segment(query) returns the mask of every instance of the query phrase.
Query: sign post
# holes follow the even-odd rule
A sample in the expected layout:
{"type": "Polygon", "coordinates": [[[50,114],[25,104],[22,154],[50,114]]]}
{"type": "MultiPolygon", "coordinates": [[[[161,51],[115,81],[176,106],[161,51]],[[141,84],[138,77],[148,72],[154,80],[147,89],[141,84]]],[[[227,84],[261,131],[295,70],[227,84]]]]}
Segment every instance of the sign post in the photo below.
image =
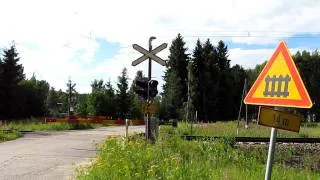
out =
{"type": "MultiPolygon", "coordinates": [[[[166,66],[167,65],[166,61],[165,61],[156,55],[154,55],[167,47],[167,43],[164,43],[154,49],[152,49],[152,43],[151,45],[152,40],[156,39],[156,37],[152,36],[149,39],[149,50],[147,50],[140,46],[136,44],[133,44],[133,48],[139,52],[143,54],[143,56],[139,57],[139,58],[132,62],[132,66],[135,66],[148,59],[148,80],[150,83],[151,77],[151,76],[152,60],[153,60],[162,65],[162,66],[166,66]]],[[[150,126],[150,117],[151,113],[149,111],[145,113],[146,131],[146,137],[147,141],[149,139],[152,141],[154,141],[156,137],[155,134],[155,130],[153,126],[150,126]]],[[[149,82],[148,85],[147,104],[148,108],[151,101],[149,89],[149,82]]]]}
{"type": "Polygon", "coordinates": [[[260,125],[272,127],[271,132],[265,176],[265,180],[271,180],[272,166],[274,155],[277,132],[277,128],[295,132],[299,132],[300,128],[300,117],[291,113],[279,111],[277,107],[311,108],[312,104],[311,100],[292,58],[286,45],[285,42],[281,41],[271,58],[267,63],[251,88],[244,100],[244,104],[275,106],[275,109],[261,107],[259,111],[259,120],[258,124],[260,125]]]}
{"type": "Polygon", "coordinates": [[[271,134],[269,146],[268,153],[266,169],[265,176],[265,180],[269,180],[271,179],[272,167],[274,157],[275,145],[277,133],[277,129],[276,128],[272,128],[271,130],[271,134]]]}

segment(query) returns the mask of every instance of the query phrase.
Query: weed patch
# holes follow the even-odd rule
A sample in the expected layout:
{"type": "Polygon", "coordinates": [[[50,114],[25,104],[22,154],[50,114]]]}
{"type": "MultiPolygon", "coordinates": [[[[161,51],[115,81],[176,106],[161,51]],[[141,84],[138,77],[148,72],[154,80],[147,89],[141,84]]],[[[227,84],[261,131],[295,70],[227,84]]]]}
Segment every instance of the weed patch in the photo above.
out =
{"type": "MultiPolygon", "coordinates": [[[[79,169],[77,179],[157,179],[255,179],[264,179],[266,152],[264,149],[249,151],[233,147],[231,142],[225,140],[199,141],[186,141],[177,136],[160,136],[159,140],[154,144],[146,143],[143,138],[136,138],[129,140],[122,138],[108,138],[99,149],[99,155],[92,165],[86,168],[79,169]]],[[[273,176],[277,179],[318,179],[320,173],[312,171],[308,169],[297,169],[289,167],[285,167],[280,163],[275,163],[273,171],[273,176]]]]}
{"type": "Polygon", "coordinates": [[[22,136],[22,134],[20,132],[16,131],[2,131],[0,128],[0,142],[2,142],[16,139],[22,136]]]}
{"type": "Polygon", "coordinates": [[[44,122],[38,119],[33,119],[29,120],[13,121],[0,126],[0,142],[11,140],[18,138],[23,136],[24,135],[18,131],[53,131],[72,130],[90,129],[100,127],[103,125],[89,124],[77,124],[57,123],[42,123],[44,122]]]}

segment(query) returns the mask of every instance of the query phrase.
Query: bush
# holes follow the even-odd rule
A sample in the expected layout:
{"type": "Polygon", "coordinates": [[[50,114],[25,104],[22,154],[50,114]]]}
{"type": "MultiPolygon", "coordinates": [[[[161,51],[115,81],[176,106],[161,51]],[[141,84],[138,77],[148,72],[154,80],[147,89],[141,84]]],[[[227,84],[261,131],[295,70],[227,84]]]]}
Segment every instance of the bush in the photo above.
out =
{"type": "MultiPolygon", "coordinates": [[[[103,179],[255,179],[263,179],[265,170],[265,163],[266,155],[265,151],[245,151],[238,149],[234,149],[230,144],[230,140],[218,140],[198,142],[196,141],[185,141],[176,136],[166,137],[162,137],[154,144],[146,143],[143,138],[136,138],[129,140],[122,138],[109,138],[103,143],[99,149],[99,154],[96,160],[89,167],[78,169],[77,179],[92,179],[96,180],[103,179]]],[[[275,164],[273,170],[273,176],[279,179],[317,179],[319,173],[301,169],[296,170],[292,168],[285,168],[278,164],[275,164]]]]}

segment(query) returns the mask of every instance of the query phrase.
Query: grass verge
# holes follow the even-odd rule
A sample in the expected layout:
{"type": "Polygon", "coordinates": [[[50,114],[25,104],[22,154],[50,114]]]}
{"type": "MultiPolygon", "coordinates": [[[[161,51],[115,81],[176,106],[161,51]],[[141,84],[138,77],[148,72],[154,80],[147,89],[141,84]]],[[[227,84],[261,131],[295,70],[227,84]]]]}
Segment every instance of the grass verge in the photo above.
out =
{"type": "Polygon", "coordinates": [[[22,133],[21,133],[17,131],[13,131],[7,132],[0,130],[0,142],[2,142],[16,139],[22,136],[22,133]]]}
{"type": "MultiPolygon", "coordinates": [[[[249,126],[246,130],[243,123],[240,123],[239,130],[239,134],[237,135],[237,121],[229,121],[225,122],[220,122],[204,124],[195,124],[192,129],[190,124],[185,122],[181,122],[178,124],[178,128],[174,128],[170,126],[161,126],[161,133],[167,133],[181,135],[194,135],[215,136],[222,136],[233,137],[238,136],[255,137],[270,137],[270,127],[267,127],[256,124],[249,124],[249,126]]],[[[320,137],[320,125],[307,126],[301,125],[300,131],[299,133],[282,130],[278,130],[277,137],[320,137]]]]}
{"type": "MultiPolygon", "coordinates": [[[[97,159],[88,167],[78,169],[77,175],[77,179],[83,180],[116,179],[229,179],[233,180],[246,179],[264,179],[266,153],[264,149],[254,149],[248,150],[235,147],[227,142],[218,140],[202,142],[194,141],[185,141],[176,136],[168,137],[160,136],[159,140],[154,144],[147,143],[141,138],[130,140],[122,138],[109,138],[101,145],[97,159]]],[[[308,168],[294,168],[286,166],[282,162],[282,158],[292,156],[291,151],[284,150],[276,154],[275,162],[272,175],[274,179],[288,179],[292,180],[315,179],[319,179],[320,172],[314,171],[308,168]]]]}
{"type": "Polygon", "coordinates": [[[11,140],[18,138],[23,136],[24,135],[18,131],[55,131],[70,130],[91,129],[100,127],[103,125],[93,124],[77,124],[57,123],[43,123],[43,121],[39,119],[27,119],[29,120],[25,120],[13,121],[0,126],[0,142],[11,140]],[[5,131],[7,130],[13,130],[11,131],[5,131]]]}
{"type": "Polygon", "coordinates": [[[54,131],[67,130],[86,129],[90,129],[98,127],[102,126],[101,125],[89,124],[77,124],[57,123],[43,123],[43,120],[39,119],[31,119],[29,120],[23,120],[13,121],[6,124],[0,127],[2,129],[12,129],[20,131],[22,130],[27,131],[50,131],[50,130],[54,131]]]}

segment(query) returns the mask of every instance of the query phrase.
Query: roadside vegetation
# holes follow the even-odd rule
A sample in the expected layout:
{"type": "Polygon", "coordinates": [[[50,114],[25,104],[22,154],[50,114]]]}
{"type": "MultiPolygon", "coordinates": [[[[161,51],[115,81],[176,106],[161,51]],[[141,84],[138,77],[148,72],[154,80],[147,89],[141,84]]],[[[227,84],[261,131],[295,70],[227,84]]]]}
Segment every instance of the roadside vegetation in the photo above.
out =
{"type": "MultiPolygon", "coordinates": [[[[97,158],[89,167],[85,167],[78,169],[77,178],[81,180],[97,179],[232,179],[246,179],[250,179],[254,180],[259,179],[264,179],[265,165],[267,154],[267,147],[255,148],[243,148],[235,146],[235,144],[229,141],[216,140],[212,141],[186,141],[177,136],[165,136],[161,135],[158,141],[154,144],[146,143],[142,137],[129,140],[122,138],[108,138],[99,148],[99,154],[97,158]]],[[[272,175],[275,179],[295,179],[299,180],[308,179],[318,179],[320,176],[320,171],[312,168],[314,164],[307,166],[294,166],[292,159],[297,153],[293,148],[285,148],[281,149],[277,148],[275,156],[275,162],[272,175]]]]}
{"type": "Polygon", "coordinates": [[[33,119],[29,120],[18,120],[7,123],[0,126],[0,142],[11,140],[13,140],[20,137],[24,136],[22,135],[24,134],[19,131],[53,131],[72,130],[89,129],[101,127],[103,125],[95,124],[77,124],[57,123],[44,123],[42,120],[38,119],[33,119]]]}
{"type": "Polygon", "coordinates": [[[0,126],[0,129],[9,130],[9,129],[13,130],[24,131],[56,131],[67,130],[86,129],[91,129],[96,127],[100,127],[102,125],[84,124],[77,124],[57,123],[44,123],[42,120],[38,119],[32,119],[30,120],[25,120],[9,122],[10,123],[5,124],[2,126],[0,126]]]}
{"type": "MultiPolygon", "coordinates": [[[[191,141],[183,140],[180,135],[191,135],[191,128],[190,124],[183,122],[179,123],[178,128],[174,128],[170,126],[161,126],[159,138],[154,144],[146,142],[142,136],[135,136],[129,140],[124,138],[111,137],[107,139],[98,147],[99,153],[97,158],[87,167],[82,167],[77,170],[77,179],[84,180],[95,179],[226,179],[230,180],[249,179],[264,179],[265,167],[268,151],[268,144],[239,144],[231,139],[236,136],[237,121],[230,122],[219,122],[207,124],[194,125],[192,129],[192,135],[224,136],[231,137],[223,140],[191,141]]],[[[275,153],[274,164],[272,175],[273,179],[308,180],[317,180],[320,176],[320,156],[319,145],[313,144],[297,144],[293,145],[283,144],[277,144],[275,153]]],[[[296,133],[279,130],[278,137],[320,137],[320,126],[317,124],[303,124],[300,129],[300,133],[296,133]]],[[[254,124],[249,124],[249,128],[245,130],[243,122],[240,126],[239,136],[270,137],[270,128],[254,124]]]]}
{"type": "MultiPolygon", "coordinates": [[[[158,111],[154,115],[164,120],[177,119],[196,119],[208,122],[215,122],[216,120],[227,121],[231,119],[243,118],[246,113],[242,110],[239,115],[239,109],[242,98],[244,86],[248,91],[266,63],[258,64],[255,68],[249,69],[233,63],[237,59],[230,59],[228,44],[221,40],[216,42],[209,39],[204,40],[198,39],[191,48],[187,46],[182,34],[178,34],[170,44],[167,66],[164,73],[162,87],[158,86],[159,92],[152,102],[158,111]]],[[[67,113],[72,107],[74,114],[81,115],[104,116],[117,116],[121,118],[138,119],[143,119],[143,114],[141,106],[145,103],[134,90],[136,80],[145,78],[146,72],[137,71],[135,76],[131,76],[125,67],[116,79],[105,80],[109,77],[98,77],[90,82],[91,91],[86,93],[79,93],[77,83],[69,79],[65,87],[61,89],[56,89],[46,79],[39,79],[36,73],[32,75],[24,73],[23,57],[19,52],[13,41],[8,47],[4,47],[0,52],[0,120],[13,120],[47,116],[52,117],[67,113]]],[[[320,54],[316,51],[302,51],[292,56],[314,105],[309,109],[293,109],[301,115],[303,121],[320,122],[320,113],[319,109],[320,85],[320,71],[318,71],[320,64],[320,54]]],[[[250,119],[257,117],[258,106],[247,105],[247,114],[250,119]]]]}
{"type": "Polygon", "coordinates": [[[2,142],[16,139],[22,136],[22,133],[21,133],[17,131],[3,131],[1,128],[0,130],[0,142],[2,142]]]}
{"type": "MultiPolygon", "coordinates": [[[[191,128],[191,124],[186,122],[180,122],[177,129],[170,126],[161,126],[161,133],[167,134],[188,135],[216,136],[222,136],[233,137],[238,136],[255,137],[270,137],[271,128],[259,125],[255,123],[250,123],[247,129],[245,129],[243,120],[239,125],[239,130],[237,135],[237,121],[233,121],[223,122],[217,121],[219,122],[213,123],[194,124],[191,128]]],[[[278,130],[277,137],[320,137],[320,124],[314,123],[313,124],[309,123],[302,123],[300,129],[299,133],[282,130],[278,130]]]]}

